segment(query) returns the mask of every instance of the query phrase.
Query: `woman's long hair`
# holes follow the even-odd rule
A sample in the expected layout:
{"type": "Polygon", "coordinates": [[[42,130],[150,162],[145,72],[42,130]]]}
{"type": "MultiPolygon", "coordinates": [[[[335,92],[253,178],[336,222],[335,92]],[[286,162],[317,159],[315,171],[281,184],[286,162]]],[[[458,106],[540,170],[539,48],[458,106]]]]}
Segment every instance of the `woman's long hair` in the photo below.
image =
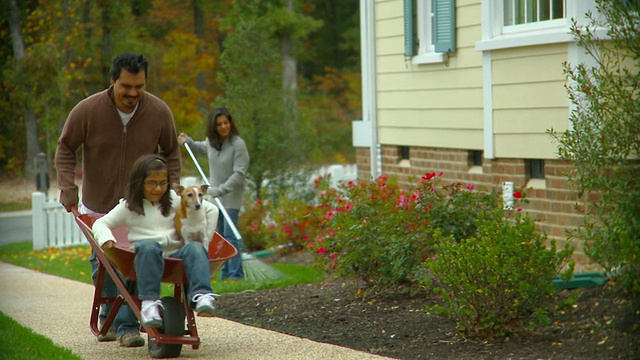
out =
{"type": "MultiPolygon", "coordinates": [[[[167,183],[172,184],[168,168],[167,162],[162,156],[154,154],[142,155],[134,164],[131,171],[130,180],[125,192],[125,198],[128,209],[141,215],[145,215],[144,211],[143,200],[145,199],[144,192],[144,183],[145,179],[150,172],[163,170],[167,172],[167,183]]],[[[168,185],[166,191],[161,198],[160,205],[163,216],[168,216],[171,209],[171,203],[170,186],[168,185]]]]}
{"type": "Polygon", "coordinates": [[[207,116],[208,123],[207,124],[207,137],[209,141],[210,146],[220,151],[223,142],[217,131],[217,118],[223,115],[227,116],[230,123],[230,132],[228,138],[231,142],[234,136],[239,136],[239,132],[233,120],[232,116],[228,110],[224,107],[216,107],[211,110],[207,116]]]}

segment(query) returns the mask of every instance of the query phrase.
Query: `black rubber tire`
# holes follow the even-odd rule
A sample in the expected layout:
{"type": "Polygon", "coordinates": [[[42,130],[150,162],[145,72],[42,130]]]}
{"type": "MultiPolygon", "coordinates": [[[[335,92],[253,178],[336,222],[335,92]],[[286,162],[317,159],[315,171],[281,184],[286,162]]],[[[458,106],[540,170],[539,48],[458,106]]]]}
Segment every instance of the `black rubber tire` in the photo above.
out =
{"type": "MultiPolygon", "coordinates": [[[[165,297],[161,299],[163,306],[163,326],[157,329],[161,334],[181,336],[184,335],[185,323],[185,315],[182,303],[173,297],[165,297]]],[[[151,358],[172,358],[179,357],[183,344],[164,344],[160,346],[156,346],[155,340],[148,335],[148,348],[151,358]]]]}

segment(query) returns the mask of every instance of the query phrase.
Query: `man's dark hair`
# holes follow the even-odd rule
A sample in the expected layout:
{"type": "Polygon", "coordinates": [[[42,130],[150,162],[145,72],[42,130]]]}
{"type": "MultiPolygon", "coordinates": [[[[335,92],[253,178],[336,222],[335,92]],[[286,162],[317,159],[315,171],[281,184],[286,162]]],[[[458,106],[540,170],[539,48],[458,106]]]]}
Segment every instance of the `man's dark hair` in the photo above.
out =
{"type": "Polygon", "coordinates": [[[140,54],[128,53],[123,53],[117,55],[113,58],[110,72],[110,76],[113,81],[118,80],[123,69],[133,74],[138,74],[142,69],[145,73],[145,81],[148,74],[148,62],[144,56],[140,54]]]}

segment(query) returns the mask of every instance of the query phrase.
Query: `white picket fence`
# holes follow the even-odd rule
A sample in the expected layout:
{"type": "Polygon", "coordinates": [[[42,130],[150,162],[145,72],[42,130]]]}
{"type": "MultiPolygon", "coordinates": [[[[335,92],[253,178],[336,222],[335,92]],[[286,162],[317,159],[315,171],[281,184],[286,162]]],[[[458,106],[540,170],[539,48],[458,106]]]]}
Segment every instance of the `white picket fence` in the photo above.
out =
{"type": "Polygon", "coordinates": [[[32,193],[32,217],[33,239],[33,250],[40,250],[52,247],[56,248],[87,244],[88,243],[75,221],[74,217],[71,213],[67,213],[63,206],[55,199],[48,199],[44,193],[38,192],[32,193]]]}

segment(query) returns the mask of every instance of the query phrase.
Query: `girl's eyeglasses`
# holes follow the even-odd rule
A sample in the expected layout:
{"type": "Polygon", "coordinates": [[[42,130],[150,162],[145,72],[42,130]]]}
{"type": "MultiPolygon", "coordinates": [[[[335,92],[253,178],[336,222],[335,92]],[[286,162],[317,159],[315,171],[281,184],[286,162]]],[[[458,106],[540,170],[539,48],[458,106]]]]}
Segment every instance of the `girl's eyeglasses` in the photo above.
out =
{"type": "Polygon", "coordinates": [[[168,181],[160,181],[162,182],[154,181],[145,181],[144,184],[145,186],[153,189],[159,186],[159,187],[163,188],[168,186],[168,181]]]}

